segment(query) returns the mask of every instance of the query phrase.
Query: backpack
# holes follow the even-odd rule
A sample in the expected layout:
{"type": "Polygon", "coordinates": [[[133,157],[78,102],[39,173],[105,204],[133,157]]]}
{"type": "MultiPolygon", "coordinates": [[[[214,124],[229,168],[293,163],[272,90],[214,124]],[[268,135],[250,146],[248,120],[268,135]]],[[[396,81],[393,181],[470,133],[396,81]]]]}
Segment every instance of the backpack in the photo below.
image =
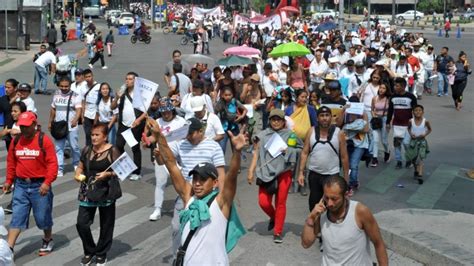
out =
{"type": "Polygon", "coordinates": [[[326,141],[322,141],[320,138],[320,130],[319,126],[315,127],[317,126],[314,127],[315,137],[316,142],[313,144],[310,150],[310,152],[312,152],[318,143],[324,144],[328,144],[339,158],[339,162],[341,165],[341,159],[339,153],[336,149],[331,142],[332,139],[336,129],[336,127],[335,125],[331,125],[328,132],[328,136],[326,141]]]}
{"type": "MultiPolygon", "coordinates": [[[[40,149],[43,154],[44,157],[46,153],[46,152],[43,145],[44,141],[44,132],[40,131],[39,130],[38,142],[40,149]]],[[[14,144],[13,149],[14,151],[21,137],[21,135],[16,135],[14,139],[14,144]]]]}
{"type": "Polygon", "coordinates": [[[66,71],[70,71],[72,66],[71,67],[71,62],[69,57],[68,55],[64,55],[59,57],[58,56],[58,60],[56,66],[57,71],[65,72],[66,71]]]}

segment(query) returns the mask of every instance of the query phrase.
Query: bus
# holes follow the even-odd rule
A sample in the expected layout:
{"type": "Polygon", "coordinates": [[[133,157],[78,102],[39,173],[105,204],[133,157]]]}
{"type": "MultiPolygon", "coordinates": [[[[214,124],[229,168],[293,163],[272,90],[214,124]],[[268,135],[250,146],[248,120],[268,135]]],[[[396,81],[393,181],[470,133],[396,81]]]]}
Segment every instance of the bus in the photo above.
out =
{"type": "Polygon", "coordinates": [[[92,17],[99,17],[101,14],[101,12],[99,0],[84,0],[83,3],[83,15],[85,18],[92,17]]]}

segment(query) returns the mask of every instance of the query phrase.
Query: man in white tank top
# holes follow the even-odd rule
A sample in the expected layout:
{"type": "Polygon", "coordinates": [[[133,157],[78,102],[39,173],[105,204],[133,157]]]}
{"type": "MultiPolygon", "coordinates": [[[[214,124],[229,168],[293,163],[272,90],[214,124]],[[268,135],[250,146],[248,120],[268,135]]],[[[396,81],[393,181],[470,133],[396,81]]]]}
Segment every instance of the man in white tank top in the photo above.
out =
{"type": "Polygon", "coordinates": [[[318,234],[322,233],[323,249],[322,265],[373,265],[370,253],[369,239],[373,244],[375,249],[378,265],[388,265],[388,258],[385,245],[382,238],[378,225],[370,210],[363,204],[348,199],[348,186],[346,181],[338,176],[333,176],[325,180],[324,187],[324,196],[311,212],[306,220],[301,238],[302,240],[302,246],[306,249],[312,246],[318,234]]]}
{"type": "Polygon", "coordinates": [[[226,237],[227,223],[230,217],[231,209],[237,186],[237,178],[241,160],[241,151],[248,143],[248,137],[244,135],[245,127],[241,130],[240,135],[235,136],[228,130],[234,149],[229,170],[226,174],[224,183],[214,200],[210,195],[219,187],[218,174],[215,166],[209,163],[199,163],[189,174],[192,178],[192,183],[187,182],[178,166],[171,150],[156,121],[152,119],[147,119],[147,125],[157,141],[157,147],[154,151],[155,158],[161,157],[170,174],[174,188],[183,201],[186,207],[180,215],[180,220],[186,220],[181,225],[181,246],[176,259],[182,259],[185,265],[228,265],[229,261],[226,252],[226,237]],[[192,230],[195,230],[191,238],[187,240],[188,236],[192,230]],[[183,248],[185,255],[181,256],[183,248]],[[196,208],[189,208],[192,204],[196,208]],[[189,211],[189,216],[185,213],[189,211]]]}

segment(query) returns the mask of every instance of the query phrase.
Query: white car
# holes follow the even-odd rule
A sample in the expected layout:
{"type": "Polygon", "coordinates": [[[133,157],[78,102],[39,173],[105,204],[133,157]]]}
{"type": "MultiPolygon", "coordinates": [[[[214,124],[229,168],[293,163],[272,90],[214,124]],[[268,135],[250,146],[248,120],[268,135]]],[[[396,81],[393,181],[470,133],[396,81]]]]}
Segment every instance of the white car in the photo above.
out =
{"type": "MultiPolygon", "coordinates": [[[[381,27],[385,28],[389,28],[390,26],[390,21],[383,19],[379,19],[378,22],[381,27]]],[[[368,28],[367,24],[367,20],[365,18],[363,22],[362,20],[359,24],[361,26],[365,26],[363,27],[368,28]]],[[[371,19],[370,21],[370,25],[373,26],[375,26],[375,22],[374,19],[371,19]]]]}
{"type": "Polygon", "coordinates": [[[134,17],[132,13],[128,12],[123,12],[118,19],[118,26],[128,26],[130,29],[134,24],[134,17]]]}
{"type": "Polygon", "coordinates": [[[403,13],[399,14],[398,14],[395,16],[397,20],[412,20],[416,17],[416,20],[420,20],[424,17],[424,13],[417,11],[416,12],[416,16],[415,15],[415,11],[413,10],[409,10],[403,13]]]}
{"type": "Polygon", "coordinates": [[[317,19],[329,17],[335,18],[338,17],[339,14],[340,13],[330,9],[324,9],[326,10],[322,10],[313,14],[312,17],[313,19],[317,19]]]}
{"type": "Polygon", "coordinates": [[[122,12],[123,11],[117,10],[113,10],[109,12],[108,16],[110,16],[111,21],[112,25],[114,25],[118,24],[118,21],[122,12]]]}

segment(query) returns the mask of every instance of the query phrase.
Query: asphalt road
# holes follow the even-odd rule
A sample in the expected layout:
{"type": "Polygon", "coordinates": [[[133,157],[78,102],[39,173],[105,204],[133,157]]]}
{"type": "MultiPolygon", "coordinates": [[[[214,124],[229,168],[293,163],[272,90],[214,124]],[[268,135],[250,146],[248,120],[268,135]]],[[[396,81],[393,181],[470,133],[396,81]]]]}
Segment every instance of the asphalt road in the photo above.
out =
{"type": "MultiPolygon", "coordinates": [[[[394,161],[388,164],[381,163],[377,168],[360,168],[361,188],[353,198],[366,204],[375,212],[392,209],[407,208],[440,209],[473,213],[472,195],[474,180],[465,177],[465,170],[473,167],[473,80],[471,76],[465,92],[463,111],[455,111],[450,97],[425,96],[421,102],[425,106],[426,118],[432,122],[433,132],[429,137],[431,152],[426,162],[425,184],[420,186],[411,178],[413,169],[394,170],[394,161]]],[[[149,222],[148,217],[152,210],[154,190],[154,171],[148,156],[149,150],[143,150],[143,179],[139,181],[124,181],[123,186],[124,197],[118,201],[114,243],[108,259],[115,265],[129,265],[136,264],[151,265],[170,263],[170,222],[175,194],[171,185],[166,189],[163,218],[157,222],[149,222]]],[[[286,222],[284,232],[284,243],[280,245],[273,244],[271,232],[266,231],[268,219],[257,204],[257,187],[247,185],[246,178],[249,161],[243,162],[235,202],[248,233],[229,256],[233,265],[294,265],[319,263],[321,255],[317,247],[305,250],[301,247],[299,238],[307,211],[308,198],[297,194],[290,194],[288,198],[286,222]]],[[[35,226],[20,235],[15,252],[16,264],[42,265],[77,264],[82,254],[82,247],[75,228],[77,209],[76,197],[78,186],[72,179],[72,166],[68,165],[65,176],[54,183],[53,189],[55,194],[54,211],[54,238],[57,250],[48,256],[40,258],[35,254],[41,243],[41,234],[35,226]]],[[[117,36],[113,56],[104,58],[109,69],[101,70],[97,62],[94,72],[96,81],[108,81],[114,89],[122,85],[127,71],[136,71],[141,76],[159,83],[161,92],[167,91],[163,80],[164,66],[171,58],[172,50],[179,49],[184,53],[192,53],[192,45],[182,46],[178,43],[181,36],[170,34],[165,36],[157,29],[150,45],[140,43],[133,45],[129,42],[130,36],[117,36]]],[[[468,52],[470,60],[474,56],[472,46],[474,36],[470,31],[460,39],[455,39],[455,32],[450,39],[437,37],[435,32],[427,31],[425,35],[429,38],[438,52],[441,46],[449,46],[451,55],[455,58],[460,50],[468,52]]],[[[0,81],[12,77],[24,82],[33,82],[33,64],[29,61],[15,65],[0,74],[0,81]]],[[[46,125],[52,96],[34,96],[41,123],[46,125]]],[[[228,45],[223,44],[221,39],[214,39],[210,45],[212,56],[217,59],[228,45]]],[[[83,47],[78,40],[62,44],[61,49],[66,53],[75,53],[83,47]]],[[[4,171],[5,151],[2,145],[0,152],[0,174],[4,171]]],[[[392,262],[407,265],[409,261],[400,260],[394,254],[391,258],[392,262]]],[[[80,67],[87,67],[87,59],[80,59],[80,67]]],[[[0,200],[0,204],[4,204],[9,200],[8,195],[0,200]]],[[[83,130],[79,141],[83,145],[83,130]]]]}

